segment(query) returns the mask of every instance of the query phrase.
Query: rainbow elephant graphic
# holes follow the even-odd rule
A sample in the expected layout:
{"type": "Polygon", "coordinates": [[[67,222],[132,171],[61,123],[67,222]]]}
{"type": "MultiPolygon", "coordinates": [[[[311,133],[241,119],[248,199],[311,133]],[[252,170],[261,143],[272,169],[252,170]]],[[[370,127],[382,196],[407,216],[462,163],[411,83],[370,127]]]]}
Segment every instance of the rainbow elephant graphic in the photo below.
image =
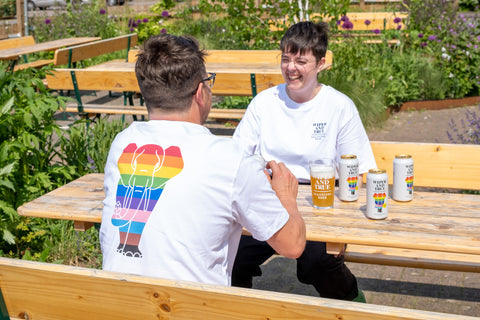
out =
{"type": "Polygon", "coordinates": [[[354,177],[348,177],[347,180],[350,192],[353,196],[358,188],[357,184],[358,180],[358,177],[356,176],[352,176],[354,177]]]}
{"type": "Polygon", "coordinates": [[[375,201],[375,208],[376,208],[378,212],[382,212],[382,210],[385,206],[386,207],[385,201],[386,197],[386,193],[375,193],[373,196],[373,197],[375,201]]]}
{"type": "Polygon", "coordinates": [[[139,249],[139,245],[144,228],[163,191],[167,181],[181,172],[184,165],[180,149],[176,146],[171,146],[165,150],[158,145],[148,144],[138,147],[135,143],[131,143],[124,150],[117,163],[121,176],[118,182],[115,209],[111,219],[112,224],[119,228],[120,242],[116,251],[126,256],[142,258],[142,254],[139,249]]]}

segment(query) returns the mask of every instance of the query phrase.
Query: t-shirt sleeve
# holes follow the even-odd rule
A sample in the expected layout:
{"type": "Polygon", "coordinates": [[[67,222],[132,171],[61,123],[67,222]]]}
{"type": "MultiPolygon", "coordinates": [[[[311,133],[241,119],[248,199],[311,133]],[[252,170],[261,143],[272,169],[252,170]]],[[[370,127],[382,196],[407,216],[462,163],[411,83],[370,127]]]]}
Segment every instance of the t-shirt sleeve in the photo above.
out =
{"type": "Polygon", "coordinates": [[[260,121],[258,116],[256,113],[256,109],[255,98],[250,104],[247,109],[242,119],[235,130],[232,139],[237,142],[247,154],[253,154],[258,153],[257,150],[258,150],[260,135],[260,121]]]}
{"type": "Polygon", "coordinates": [[[289,214],[280,202],[263,171],[263,167],[255,157],[244,157],[241,162],[235,180],[235,184],[233,190],[233,201],[234,213],[239,223],[252,234],[254,238],[260,241],[265,241],[269,239],[279,230],[285,225],[289,218],[289,214]]]}

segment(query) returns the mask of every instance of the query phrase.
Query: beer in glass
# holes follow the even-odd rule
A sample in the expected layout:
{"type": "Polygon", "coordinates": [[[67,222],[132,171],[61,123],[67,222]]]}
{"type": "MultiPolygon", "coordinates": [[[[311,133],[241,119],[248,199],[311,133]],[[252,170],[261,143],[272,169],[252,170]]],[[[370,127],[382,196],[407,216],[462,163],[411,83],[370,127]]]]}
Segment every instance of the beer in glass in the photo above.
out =
{"type": "Polygon", "coordinates": [[[331,159],[319,159],[310,161],[310,168],[311,182],[312,196],[313,206],[318,209],[325,209],[332,208],[334,201],[335,179],[335,172],[334,161],[331,159]]]}

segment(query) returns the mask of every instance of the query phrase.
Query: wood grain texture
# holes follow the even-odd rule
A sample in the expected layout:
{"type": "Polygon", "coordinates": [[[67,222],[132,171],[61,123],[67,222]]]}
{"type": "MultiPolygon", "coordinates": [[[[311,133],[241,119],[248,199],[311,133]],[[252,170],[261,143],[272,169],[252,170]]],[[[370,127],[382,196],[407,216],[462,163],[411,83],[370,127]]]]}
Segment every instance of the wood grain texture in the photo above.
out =
{"type": "Polygon", "coordinates": [[[10,316],[25,319],[51,320],[110,319],[186,319],[190,320],[201,319],[339,319],[347,320],[406,319],[475,319],[470,317],[376,305],[273,292],[145,277],[90,269],[4,258],[0,258],[0,284],[10,316]]]}
{"type": "Polygon", "coordinates": [[[393,160],[397,154],[411,154],[414,161],[414,186],[423,187],[466,189],[480,190],[480,146],[476,145],[443,144],[427,143],[389,142],[372,141],[371,144],[375,157],[378,168],[386,169],[389,176],[389,183],[391,184],[393,180],[393,160]]]}
{"type": "Polygon", "coordinates": [[[85,44],[79,45],[57,50],[54,57],[54,65],[57,66],[68,64],[69,60],[72,63],[114,52],[127,49],[132,48],[137,44],[138,36],[136,33],[130,34],[107,39],[85,44]]]}
{"type": "MultiPolygon", "coordinates": [[[[420,250],[480,255],[480,196],[455,193],[416,192],[412,202],[399,202],[389,199],[389,214],[386,220],[371,220],[365,217],[366,203],[366,191],[361,187],[359,200],[355,202],[343,202],[339,200],[336,192],[333,209],[323,210],[313,209],[310,185],[301,185],[297,199],[299,209],[306,223],[308,240],[318,241],[420,250]]],[[[93,222],[101,222],[103,191],[103,174],[89,174],[18,208],[19,215],[93,222]]]]}
{"type": "Polygon", "coordinates": [[[31,45],[35,44],[35,39],[30,35],[31,36],[26,36],[22,37],[0,40],[0,50],[14,48],[31,45]]]}
{"type": "Polygon", "coordinates": [[[18,47],[11,48],[3,50],[0,50],[0,60],[16,60],[19,56],[32,53],[46,51],[54,51],[60,48],[86,43],[101,39],[98,37],[71,37],[73,38],[68,38],[39,43],[18,47]]]}

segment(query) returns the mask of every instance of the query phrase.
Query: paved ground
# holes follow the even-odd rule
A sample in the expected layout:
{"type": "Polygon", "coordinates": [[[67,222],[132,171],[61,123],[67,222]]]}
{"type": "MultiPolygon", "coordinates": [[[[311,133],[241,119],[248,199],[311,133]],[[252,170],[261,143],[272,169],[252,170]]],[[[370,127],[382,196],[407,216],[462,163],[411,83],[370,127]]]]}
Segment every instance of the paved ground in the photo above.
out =
{"type": "MultiPolygon", "coordinates": [[[[480,317],[480,273],[450,272],[420,269],[382,266],[352,263],[346,263],[357,277],[360,288],[364,291],[368,303],[409,308],[480,317]]],[[[380,140],[405,141],[449,142],[445,134],[446,123],[453,118],[458,120],[463,117],[466,110],[479,110],[479,106],[445,110],[404,112],[392,116],[384,125],[382,129],[368,132],[371,139],[380,140]]],[[[264,275],[254,279],[254,288],[299,294],[317,296],[316,292],[312,286],[301,284],[296,278],[296,261],[281,257],[274,257],[262,266],[264,275]]],[[[107,93],[101,93],[96,96],[85,96],[84,102],[92,100],[103,103],[123,105],[123,98],[118,96],[114,99],[109,98],[107,93]]],[[[206,123],[214,133],[222,135],[232,135],[234,128],[213,122],[206,123]]]]}

